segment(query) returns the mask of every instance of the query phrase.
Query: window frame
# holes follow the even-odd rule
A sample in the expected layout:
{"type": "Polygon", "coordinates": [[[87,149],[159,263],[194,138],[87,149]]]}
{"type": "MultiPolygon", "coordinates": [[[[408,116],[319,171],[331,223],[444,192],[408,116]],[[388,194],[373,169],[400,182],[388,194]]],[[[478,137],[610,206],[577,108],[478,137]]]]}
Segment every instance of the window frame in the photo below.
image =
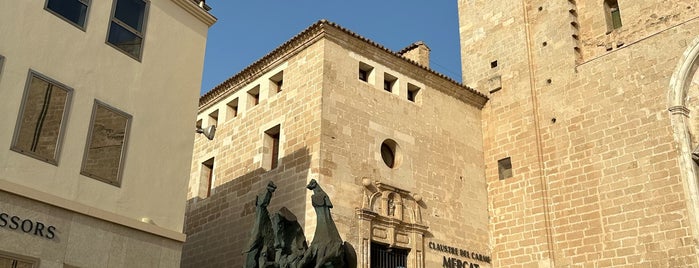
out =
{"type": "Polygon", "coordinates": [[[84,25],[80,25],[72,21],[65,17],[61,14],[51,9],[49,9],[48,4],[50,0],[45,0],[44,6],[44,10],[49,11],[47,12],[51,13],[67,22],[72,25],[76,27],[84,32],[86,32],[87,25],[89,17],[90,10],[91,4],[91,0],[74,0],[80,2],[86,6],[85,17],[84,25]]]}
{"type": "Polygon", "coordinates": [[[87,177],[113,185],[117,187],[121,187],[123,177],[123,173],[128,145],[129,136],[133,117],[129,114],[102,101],[95,99],[93,104],[85,146],[81,163],[80,174],[87,177]],[[124,132],[124,139],[119,159],[119,166],[117,172],[116,180],[113,181],[107,178],[103,178],[95,174],[85,171],[85,165],[93,136],[95,118],[97,109],[99,106],[125,117],[127,121],[124,132]]]}
{"type": "Polygon", "coordinates": [[[40,259],[35,258],[16,254],[4,251],[0,251],[0,257],[2,257],[11,260],[21,261],[26,263],[30,263],[32,266],[32,268],[35,268],[40,267],[40,259]]]}
{"type": "Polygon", "coordinates": [[[623,22],[621,18],[620,12],[620,8],[618,0],[603,0],[603,4],[605,15],[605,19],[607,26],[607,35],[614,31],[623,27],[623,22]],[[618,13],[618,25],[616,25],[614,13],[618,13]]]}
{"type": "Polygon", "coordinates": [[[32,69],[29,69],[21,102],[18,113],[10,149],[11,150],[16,152],[56,166],[58,166],[63,140],[72,102],[73,88],[69,87],[64,84],[57,81],[32,69]],[[35,77],[55,86],[58,86],[65,89],[67,95],[60,124],[56,141],[56,146],[52,160],[39,155],[22,149],[17,146],[17,142],[19,141],[20,129],[22,125],[22,119],[25,113],[25,109],[28,96],[28,91],[31,83],[34,78],[35,77]]]}
{"type": "Polygon", "coordinates": [[[110,16],[107,26],[107,32],[105,40],[105,43],[121,52],[138,61],[141,62],[143,57],[143,53],[145,41],[145,33],[147,30],[147,23],[149,18],[149,14],[150,0],[137,0],[145,3],[143,19],[142,24],[142,29],[140,32],[115,17],[117,3],[123,0],[113,0],[110,16]],[[111,33],[111,23],[113,22],[135,35],[141,38],[141,42],[138,56],[133,55],[117,46],[117,45],[109,42],[109,38],[111,33]]]}

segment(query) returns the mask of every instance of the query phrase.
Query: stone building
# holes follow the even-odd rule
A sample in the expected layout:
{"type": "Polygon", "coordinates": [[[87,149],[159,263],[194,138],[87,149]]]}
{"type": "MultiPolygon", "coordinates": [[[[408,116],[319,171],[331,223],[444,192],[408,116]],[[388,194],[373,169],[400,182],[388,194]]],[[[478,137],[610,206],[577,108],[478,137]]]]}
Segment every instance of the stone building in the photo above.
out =
{"type": "Polygon", "coordinates": [[[493,267],[584,267],[588,266],[661,267],[697,267],[698,216],[697,166],[691,158],[699,143],[697,119],[699,34],[699,2],[692,0],[650,0],[484,1],[458,0],[462,55],[463,81],[488,96],[490,100],[482,110],[483,145],[493,267]]]}
{"type": "Polygon", "coordinates": [[[375,266],[376,256],[405,256],[407,267],[579,267],[592,266],[699,267],[699,190],[695,160],[699,161],[699,115],[695,108],[699,103],[699,2],[692,0],[648,0],[486,1],[458,0],[463,80],[467,88],[429,70],[429,48],[417,42],[397,54],[329,22],[320,21],[201,98],[199,124],[221,126],[213,141],[198,136],[195,147],[185,228],[189,235],[183,255],[184,267],[220,266],[224,263],[241,263],[254,208],[254,198],[271,179],[281,186],[272,201],[271,212],[285,205],[299,217],[307,234],[313,232],[314,215],[308,204],[309,194],[302,188],[310,178],[319,179],[335,202],[334,215],[344,239],[353,244],[361,267],[375,266]]]}
{"type": "Polygon", "coordinates": [[[429,48],[420,41],[396,53],[331,22],[321,20],[308,28],[201,97],[197,124],[202,128],[218,126],[212,141],[201,135],[196,136],[189,188],[185,230],[187,237],[182,258],[182,267],[218,267],[242,265],[255,213],[255,199],[271,179],[278,186],[268,210],[273,213],[285,207],[296,216],[310,243],[316,225],[315,214],[310,204],[311,193],[304,187],[312,179],[317,179],[333,202],[332,214],[342,238],[351,245],[361,267],[394,261],[398,267],[440,267],[446,262],[467,267],[489,266],[488,220],[481,123],[481,109],[487,100],[486,96],[429,69],[429,48]]]}
{"type": "Polygon", "coordinates": [[[181,201],[185,194],[193,145],[191,121],[195,116],[208,28],[217,20],[207,12],[203,1],[179,0],[122,0],[100,1],[66,0],[44,0],[40,1],[0,1],[0,90],[3,100],[0,106],[0,201],[0,267],[178,267],[185,236],[182,232],[185,206],[181,201]]]}

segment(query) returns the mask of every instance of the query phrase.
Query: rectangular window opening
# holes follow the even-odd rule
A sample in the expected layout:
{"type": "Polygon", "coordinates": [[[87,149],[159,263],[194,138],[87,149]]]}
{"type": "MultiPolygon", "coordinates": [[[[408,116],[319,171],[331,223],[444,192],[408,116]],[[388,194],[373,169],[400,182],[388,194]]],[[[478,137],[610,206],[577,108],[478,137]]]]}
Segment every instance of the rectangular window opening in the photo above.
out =
{"type": "Polygon", "coordinates": [[[607,22],[607,28],[609,33],[614,30],[622,27],[622,24],[619,5],[617,0],[605,0],[604,2],[605,14],[605,18],[607,22]]]}
{"type": "Polygon", "coordinates": [[[512,166],[510,157],[507,157],[502,159],[498,160],[498,167],[499,179],[502,180],[509,178],[513,176],[512,166]]]}
{"type": "Polygon", "coordinates": [[[276,74],[269,79],[270,81],[270,92],[274,93],[278,93],[282,91],[283,89],[283,81],[284,83],[283,76],[283,71],[280,71],[280,72],[276,74]]]}
{"type": "Polygon", "coordinates": [[[73,89],[62,84],[30,70],[22,101],[11,147],[12,150],[49,163],[57,165],[63,135],[73,89]]]}
{"type": "Polygon", "coordinates": [[[264,154],[263,166],[266,170],[270,170],[274,169],[278,166],[279,162],[280,130],[280,125],[277,125],[265,131],[264,134],[263,154],[264,154]]]}
{"type": "Polygon", "coordinates": [[[80,174],[120,187],[123,173],[123,166],[132,116],[126,113],[95,99],[90,125],[80,174]]]}
{"type": "Polygon", "coordinates": [[[383,86],[384,90],[390,92],[394,92],[397,85],[397,78],[387,73],[385,73],[384,76],[384,81],[383,86]]]}
{"type": "Polygon", "coordinates": [[[201,196],[206,197],[210,197],[213,192],[215,182],[214,173],[214,159],[213,157],[201,163],[200,189],[201,196]]]}
{"type": "Polygon", "coordinates": [[[227,103],[227,111],[226,115],[227,119],[228,120],[232,119],[238,116],[238,98],[235,98],[235,99],[227,103]]]}
{"type": "Polygon", "coordinates": [[[362,62],[359,62],[358,77],[359,80],[366,82],[371,83],[370,81],[373,81],[373,73],[374,67],[362,62]]]}
{"type": "Polygon", "coordinates": [[[496,59],[494,62],[493,60],[490,64],[491,69],[492,68],[496,68],[498,66],[498,62],[496,59]]]}
{"type": "Polygon", "coordinates": [[[114,0],[113,9],[111,17],[111,22],[108,30],[107,39],[107,43],[135,59],[140,61],[141,59],[146,20],[148,12],[148,2],[141,0],[114,0]]]}
{"type": "Polygon", "coordinates": [[[408,100],[413,102],[417,102],[419,99],[419,97],[420,87],[416,86],[412,84],[408,83],[407,96],[408,100]]]}
{"type": "Polygon", "coordinates": [[[259,104],[260,90],[260,86],[258,85],[256,86],[247,92],[248,94],[248,108],[251,108],[259,104]]]}
{"type": "Polygon", "coordinates": [[[63,19],[77,27],[85,31],[85,26],[88,10],[89,4],[89,0],[47,0],[45,4],[45,9],[51,13],[63,19]]]}

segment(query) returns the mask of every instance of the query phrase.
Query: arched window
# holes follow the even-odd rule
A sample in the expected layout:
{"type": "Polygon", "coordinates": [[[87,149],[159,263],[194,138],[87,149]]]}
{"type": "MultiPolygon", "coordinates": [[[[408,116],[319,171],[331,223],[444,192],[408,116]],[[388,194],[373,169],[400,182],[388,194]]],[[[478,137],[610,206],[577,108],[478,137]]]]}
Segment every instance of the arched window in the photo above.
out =
{"type": "Polygon", "coordinates": [[[618,2],[617,0],[605,0],[604,3],[606,22],[607,20],[607,27],[608,33],[622,26],[622,24],[618,2]]]}

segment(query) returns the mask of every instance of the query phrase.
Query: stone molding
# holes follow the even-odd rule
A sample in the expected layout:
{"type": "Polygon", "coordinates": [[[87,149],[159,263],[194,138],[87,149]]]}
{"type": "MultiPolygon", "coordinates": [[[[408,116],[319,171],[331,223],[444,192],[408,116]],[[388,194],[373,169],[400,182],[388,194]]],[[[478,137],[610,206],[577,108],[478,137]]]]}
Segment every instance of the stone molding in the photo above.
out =
{"type": "Polygon", "coordinates": [[[20,185],[1,179],[0,180],[0,190],[12,194],[30,199],[70,211],[130,228],[179,242],[184,242],[186,238],[185,234],[175,231],[163,228],[153,224],[148,223],[146,218],[142,221],[130,218],[73,201],[62,198],[20,185]]]}
{"type": "Polygon", "coordinates": [[[410,249],[408,257],[408,267],[424,268],[424,238],[428,233],[428,227],[422,223],[420,205],[421,197],[408,191],[376,181],[372,182],[370,178],[364,178],[362,182],[364,186],[361,208],[356,208],[356,214],[359,221],[359,243],[360,247],[358,253],[359,267],[367,268],[371,257],[371,241],[387,244],[391,247],[396,247],[410,249]],[[407,212],[412,212],[412,217],[406,220],[407,212]]]}

